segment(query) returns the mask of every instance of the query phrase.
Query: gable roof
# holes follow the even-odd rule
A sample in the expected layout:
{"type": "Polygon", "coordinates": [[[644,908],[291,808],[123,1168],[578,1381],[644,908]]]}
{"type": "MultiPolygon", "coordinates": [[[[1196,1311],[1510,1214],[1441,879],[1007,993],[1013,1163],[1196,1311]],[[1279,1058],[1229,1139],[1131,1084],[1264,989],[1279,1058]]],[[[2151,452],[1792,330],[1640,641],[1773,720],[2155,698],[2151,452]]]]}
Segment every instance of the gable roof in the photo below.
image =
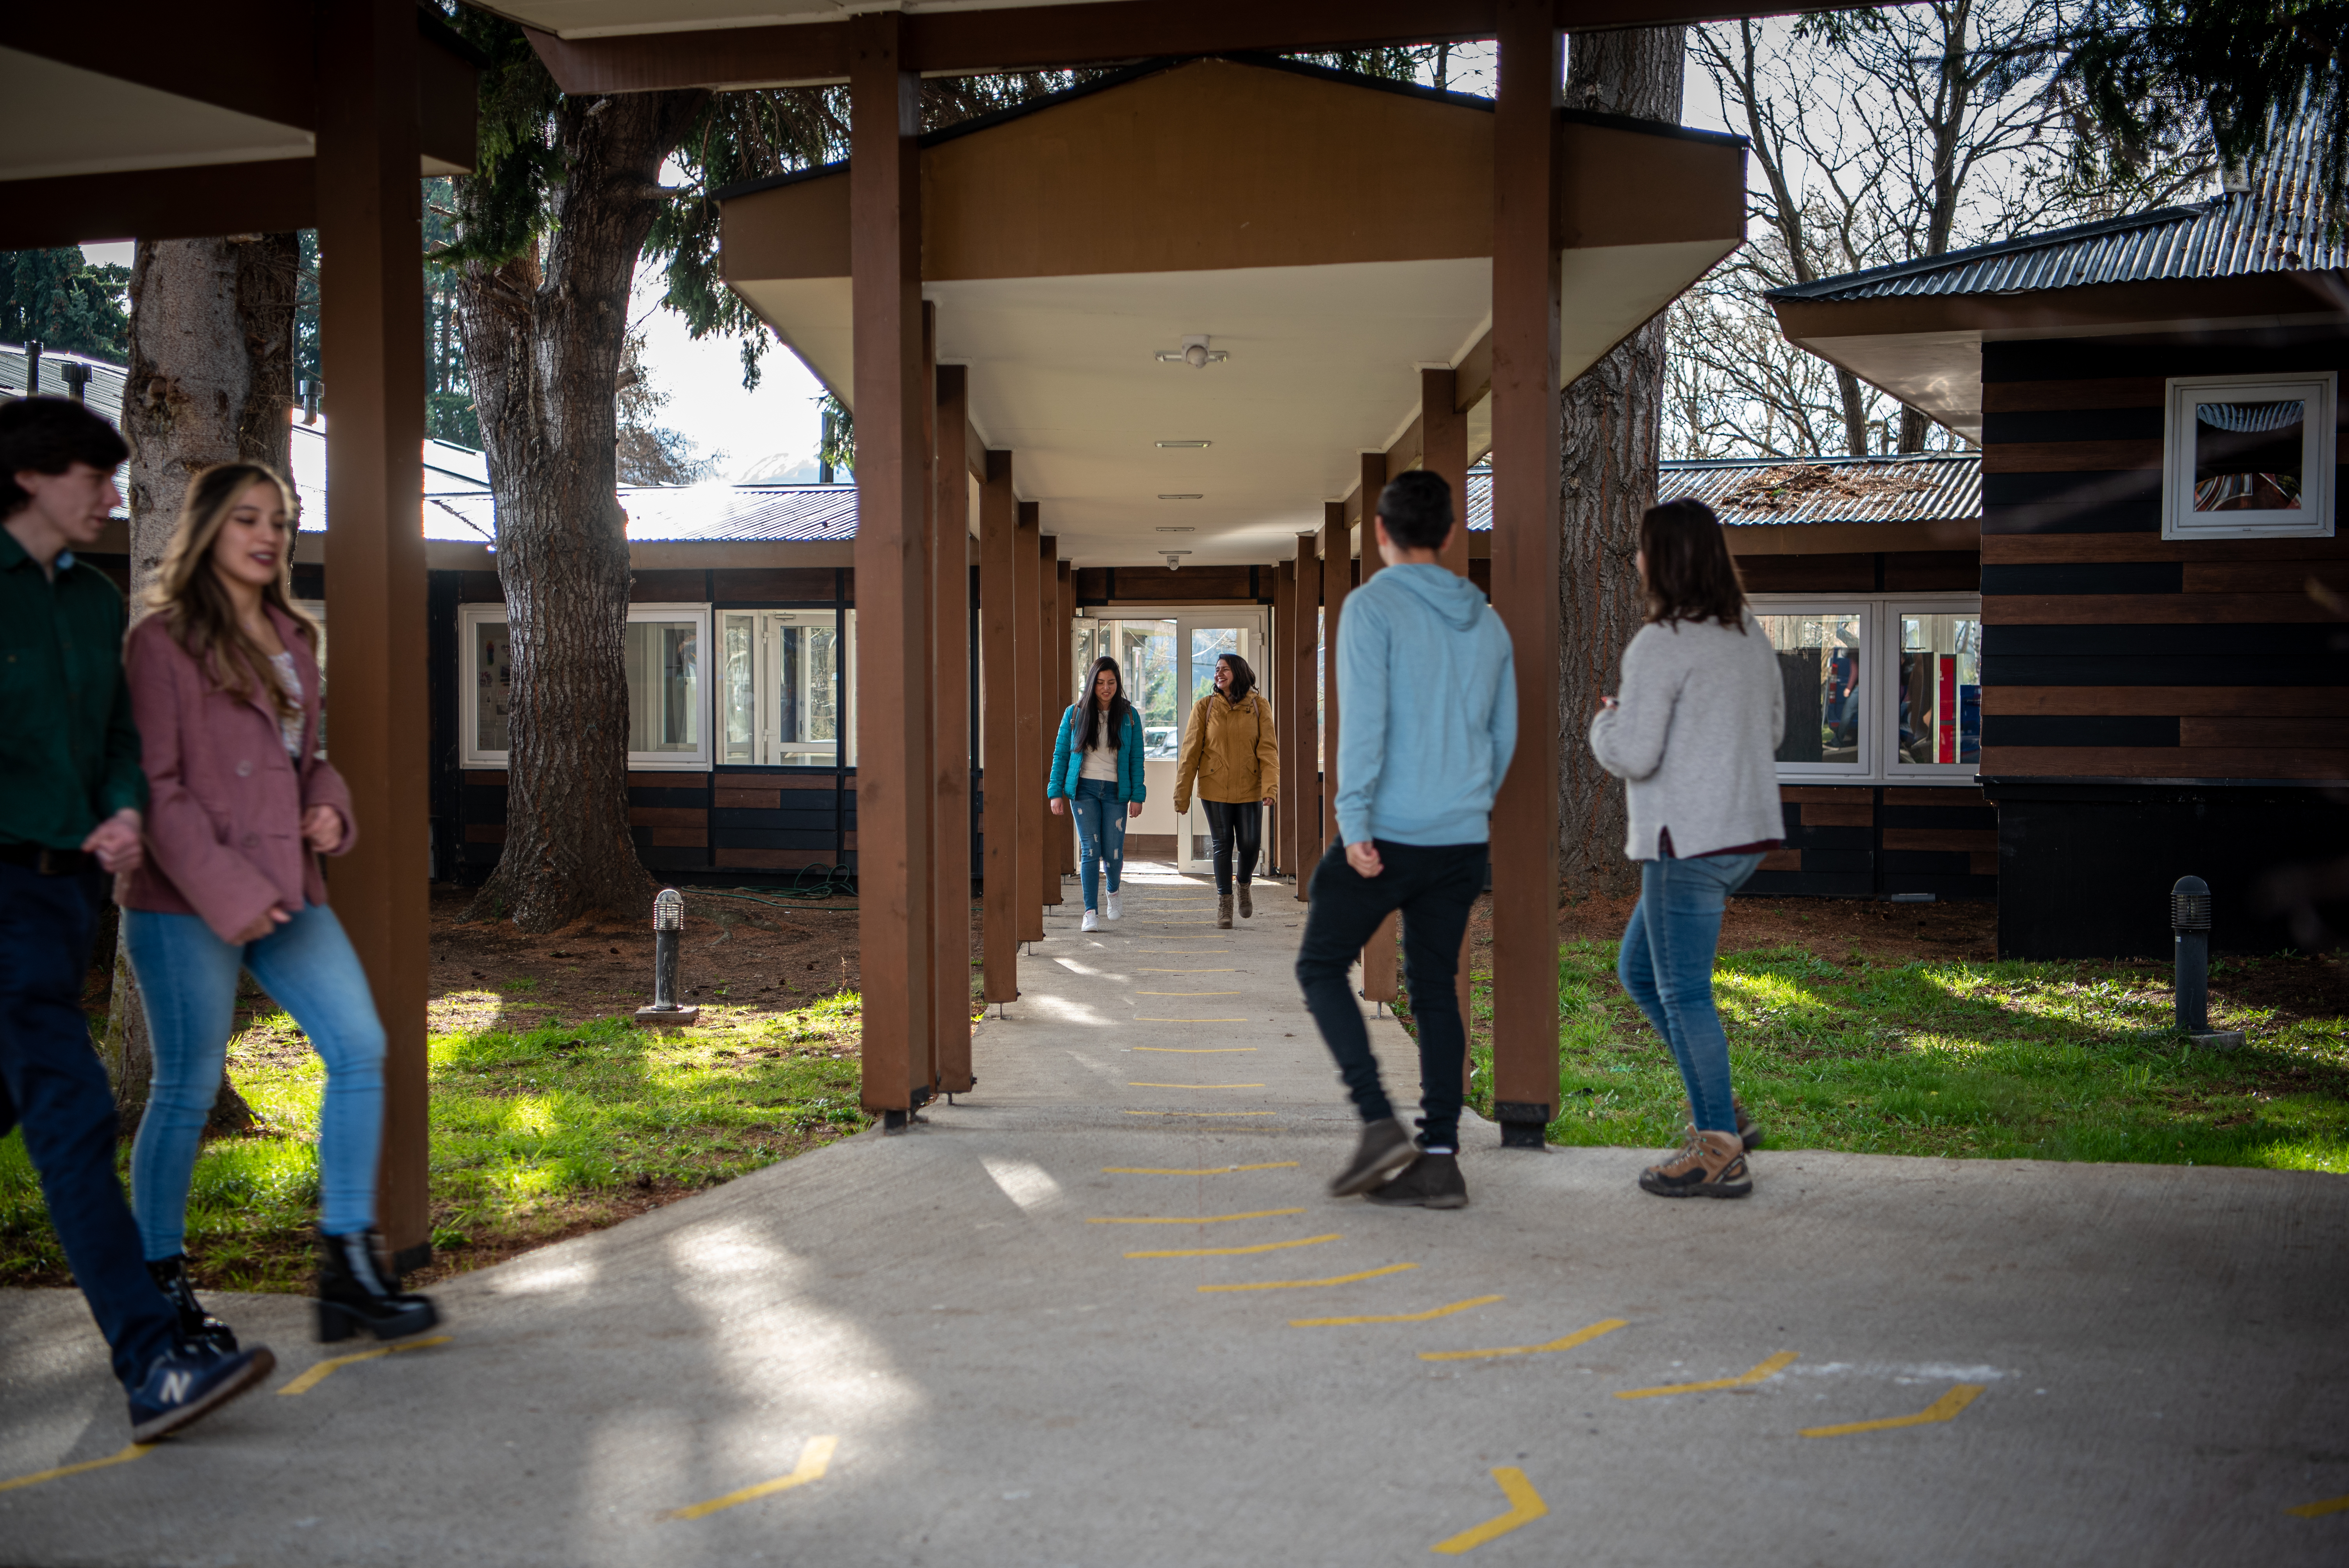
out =
{"type": "MultiPolygon", "coordinates": [[[[1982,512],[1981,453],[1970,451],[1862,458],[1747,459],[1703,460],[1672,459],[1660,463],[1658,503],[1692,498],[1712,508],[1724,527],[1766,527],[1811,524],[1978,523],[1982,512]]],[[[1468,474],[1467,529],[1485,533],[1492,529],[1492,479],[1490,468],[1476,468],[1468,474]]]]}

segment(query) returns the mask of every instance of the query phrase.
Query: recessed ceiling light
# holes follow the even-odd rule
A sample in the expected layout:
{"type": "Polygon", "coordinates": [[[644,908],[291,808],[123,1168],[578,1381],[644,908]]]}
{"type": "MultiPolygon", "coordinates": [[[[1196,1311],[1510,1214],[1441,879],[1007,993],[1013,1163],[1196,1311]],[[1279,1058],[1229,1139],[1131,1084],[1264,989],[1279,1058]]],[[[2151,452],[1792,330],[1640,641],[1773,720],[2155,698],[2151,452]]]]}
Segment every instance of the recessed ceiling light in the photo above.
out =
{"type": "Polygon", "coordinates": [[[1178,439],[1176,440],[1159,440],[1154,443],[1159,449],[1203,449],[1210,447],[1212,442],[1206,439],[1178,439]]]}
{"type": "Polygon", "coordinates": [[[1203,494],[1194,493],[1162,493],[1156,498],[1163,500],[1197,500],[1205,499],[1203,494]]]}

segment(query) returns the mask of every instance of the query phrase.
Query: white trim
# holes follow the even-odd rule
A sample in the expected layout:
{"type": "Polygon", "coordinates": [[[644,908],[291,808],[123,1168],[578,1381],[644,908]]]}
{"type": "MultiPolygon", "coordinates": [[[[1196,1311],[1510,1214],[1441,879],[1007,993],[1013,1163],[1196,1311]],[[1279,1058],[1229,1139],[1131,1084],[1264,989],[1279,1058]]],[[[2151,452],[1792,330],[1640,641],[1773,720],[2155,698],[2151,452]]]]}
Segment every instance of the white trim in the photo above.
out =
{"type": "MultiPolygon", "coordinates": [[[[695,753],[628,751],[626,765],[630,771],[711,772],[717,692],[711,668],[710,606],[706,603],[631,603],[628,607],[628,624],[691,621],[697,627],[696,700],[698,745],[695,753]]],[[[472,663],[477,626],[484,623],[505,624],[509,614],[502,601],[461,604],[459,609],[459,651],[460,764],[466,769],[504,769],[510,766],[510,752],[477,747],[480,686],[472,663]]]]}
{"type": "Polygon", "coordinates": [[[1878,595],[1853,593],[1827,595],[1764,594],[1749,595],[1749,604],[1755,616],[1820,615],[1850,615],[1858,620],[1859,677],[1855,707],[1858,731],[1856,741],[1859,759],[1853,762],[1778,762],[1777,776],[1783,782],[1861,784],[1880,779],[1881,770],[1871,761],[1873,740],[1880,726],[1878,718],[1878,655],[1875,627],[1878,595]]]}
{"type": "Polygon", "coordinates": [[[2337,371],[2258,373],[2168,378],[2166,385],[2161,514],[2163,539],[2217,539],[2333,536],[2337,371]],[[2302,504],[2299,508],[2199,512],[2193,509],[2195,461],[2195,403],[2216,400],[2209,393],[2230,393],[2234,401],[2300,400],[2307,405],[2302,421],[2302,504]]]}
{"type": "Polygon", "coordinates": [[[1748,596],[1754,615],[1847,614],[1859,620],[1858,760],[1851,763],[1779,762],[1775,774],[1781,784],[1922,787],[1965,787],[1976,782],[1978,763],[1918,764],[1899,759],[1899,684],[1893,674],[1901,653],[1899,619],[1904,612],[1980,616],[1980,595],[1961,593],[1869,592],[1836,594],[1758,593],[1748,596]]]}
{"type": "MultiPolygon", "coordinates": [[[[1885,782],[1902,785],[1972,784],[1978,775],[1979,762],[1920,763],[1908,761],[1899,748],[1899,682],[1889,677],[1879,683],[1879,734],[1884,739],[1878,755],[1885,782]]],[[[1979,593],[1884,594],[1879,602],[1882,653],[1878,668],[1890,672],[1905,655],[1900,622],[1903,615],[1919,614],[1972,617],[1979,624],[1982,610],[1979,593]]]]}

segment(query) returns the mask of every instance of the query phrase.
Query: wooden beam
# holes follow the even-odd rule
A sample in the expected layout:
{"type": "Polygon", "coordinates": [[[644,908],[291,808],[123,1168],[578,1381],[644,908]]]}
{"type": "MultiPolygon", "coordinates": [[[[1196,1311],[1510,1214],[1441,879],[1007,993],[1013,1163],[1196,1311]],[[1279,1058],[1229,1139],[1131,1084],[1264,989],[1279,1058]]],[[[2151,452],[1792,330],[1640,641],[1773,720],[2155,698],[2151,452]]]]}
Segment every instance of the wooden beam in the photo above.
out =
{"type": "MultiPolygon", "coordinates": [[[[1444,480],[1451,490],[1456,523],[1447,547],[1439,554],[1443,564],[1461,577],[1469,575],[1469,536],[1466,525],[1468,446],[1467,420],[1456,399],[1458,375],[1454,370],[1426,369],[1422,371],[1421,467],[1444,480]]],[[[1473,1019],[1470,968],[1474,939],[1464,930],[1456,969],[1455,989],[1464,1030],[1473,1019]]],[[[1473,1060],[1463,1065],[1473,1076],[1473,1060]]]]}
{"type": "MultiPolygon", "coordinates": [[[[1359,516],[1361,582],[1366,584],[1385,563],[1377,548],[1374,525],[1378,498],[1389,476],[1387,454],[1365,451],[1360,455],[1360,502],[1359,516]]],[[[1362,997],[1392,1006],[1397,997],[1396,954],[1399,914],[1392,914],[1373,932],[1361,951],[1362,997]]]]}
{"type": "Polygon", "coordinates": [[[1294,694],[1289,735],[1295,751],[1292,813],[1297,839],[1299,872],[1294,895],[1299,902],[1309,902],[1309,882],[1326,841],[1321,824],[1318,753],[1319,726],[1317,654],[1322,584],[1314,533],[1299,533],[1293,565],[1297,579],[1297,607],[1285,652],[1291,666],[1294,694]]]}
{"type": "Polygon", "coordinates": [[[899,1129],[927,1088],[930,1006],[930,689],[926,521],[929,462],[920,434],[933,414],[923,377],[919,282],[920,198],[915,135],[919,80],[904,64],[899,15],[878,12],[851,20],[852,273],[855,370],[859,418],[857,586],[859,901],[862,959],[877,982],[866,987],[863,1010],[863,1105],[899,1129]]]}
{"type": "Polygon", "coordinates": [[[0,181],[0,250],[43,249],[125,238],[162,239],[305,229],[318,226],[318,171],[313,157],[260,161],[0,181]]]}
{"type": "Polygon", "coordinates": [[[1039,563],[1041,549],[1039,504],[1016,502],[1016,540],[1014,549],[1014,636],[1017,642],[1016,726],[1019,761],[1018,808],[1019,830],[1017,846],[1017,933],[1021,943],[1041,940],[1043,894],[1040,851],[1049,815],[1045,796],[1052,736],[1043,733],[1042,639],[1039,563]]]}
{"type": "Polygon", "coordinates": [[[988,450],[980,501],[983,777],[983,998],[999,1004],[1018,998],[1017,948],[1021,936],[1018,901],[1021,803],[1042,787],[1026,782],[1031,760],[1019,738],[1019,680],[1016,612],[1019,507],[1013,489],[1013,454],[1007,450],[988,450]]]}
{"type": "Polygon", "coordinates": [[[321,373],[335,379],[329,441],[327,574],[342,587],[336,598],[334,750],[360,830],[354,850],[334,865],[336,909],[364,968],[387,1037],[383,1140],[378,1172],[378,1222],[399,1269],[416,1268],[429,1259],[428,1070],[426,1053],[429,924],[427,807],[430,740],[425,684],[416,675],[427,665],[424,549],[416,522],[425,384],[422,303],[416,269],[421,237],[416,118],[417,34],[410,0],[352,0],[318,12],[316,204],[321,237],[337,258],[320,301],[321,373]]]}
{"type": "Polygon", "coordinates": [[[936,998],[933,1020],[937,1088],[963,1093],[972,1087],[970,1020],[971,783],[973,776],[969,704],[970,565],[968,382],[966,366],[936,366],[935,521],[932,535],[933,676],[932,741],[936,781],[933,806],[933,972],[936,998]]]}
{"type": "Polygon", "coordinates": [[[1261,682],[1273,708],[1276,733],[1280,741],[1275,798],[1268,808],[1265,852],[1268,875],[1294,871],[1294,838],[1289,815],[1294,802],[1291,777],[1295,748],[1290,730],[1295,721],[1292,661],[1283,655],[1297,600],[1294,562],[1280,561],[1268,569],[1274,588],[1270,633],[1261,662],[1261,682]]]}
{"type": "Polygon", "coordinates": [[[1495,1098],[1505,1147],[1539,1147],[1555,1112],[1557,1085],[1557,718],[1554,693],[1557,649],[1560,317],[1557,162],[1563,61],[1562,36],[1547,0],[1501,0],[1495,121],[1493,400],[1494,446],[1504,456],[1495,471],[1493,601],[1512,637],[1516,676],[1518,728],[1514,761],[1501,786],[1494,812],[1495,1098]]]}
{"type": "MultiPolygon", "coordinates": [[[[1035,697],[1040,713],[1040,754],[1048,771],[1057,741],[1058,727],[1067,704],[1062,695],[1066,680],[1065,638],[1060,634],[1059,564],[1056,536],[1039,535],[1037,620],[1039,642],[1038,682],[1035,697]]],[[[1036,846],[1040,897],[1040,936],[1042,909],[1062,903],[1062,841],[1073,826],[1073,804],[1065,802],[1063,812],[1042,820],[1036,846]]]]}
{"type": "Polygon", "coordinates": [[[1345,598],[1350,590],[1353,565],[1344,502],[1325,502],[1325,521],[1321,534],[1321,583],[1323,618],[1322,767],[1321,832],[1324,844],[1343,843],[1336,819],[1335,802],[1339,788],[1338,755],[1340,733],[1340,694],[1336,675],[1336,657],[1340,623],[1345,598]]]}
{"type": "MultiPolygon", "coordinates": [[[[1071,563],[1064,559],[1055,562],[1056,613],[1053,624],[1053,668],[1057,671],[1059,703],[1063,709],[1077,702],[1073,652],[1073,624],[1076,607],[1071,563]]],[[[1064,831],[1057,834],[1061,849],[1060,875],[1064,878],[1078,874],[1077,837],[1072,811],[1064,831]]]]}

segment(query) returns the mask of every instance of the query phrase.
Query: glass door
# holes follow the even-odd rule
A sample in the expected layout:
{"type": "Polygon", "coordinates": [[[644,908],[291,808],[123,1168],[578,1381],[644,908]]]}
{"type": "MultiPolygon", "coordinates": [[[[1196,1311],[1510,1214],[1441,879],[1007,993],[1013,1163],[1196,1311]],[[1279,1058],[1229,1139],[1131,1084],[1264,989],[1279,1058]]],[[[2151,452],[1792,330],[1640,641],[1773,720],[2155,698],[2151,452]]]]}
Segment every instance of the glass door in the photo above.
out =
{"type": "MultiPolygon", "coordinates": [[[[1226,655],[1236,655],[1247,662],[1261,686],[1266,677],[1263,655],[1266,638],[1265,617],[1262,610],[1203,610],[1178,614],[1174,622],[1180,668],[1175,672],[1178,687],[1185,695],[1177,724],[1187,727],[1196,701],[1213,691],[1217,659],[1226,655]]],[[[1175,865],[1180,873],[1204,873],[1211,871],[1212,835],[1204,806],[1195,794],[1189,812],[1177,827],[1175,865]]],[[[1182,735],[1177,733],[1177,758],[1182,735]]]]}

